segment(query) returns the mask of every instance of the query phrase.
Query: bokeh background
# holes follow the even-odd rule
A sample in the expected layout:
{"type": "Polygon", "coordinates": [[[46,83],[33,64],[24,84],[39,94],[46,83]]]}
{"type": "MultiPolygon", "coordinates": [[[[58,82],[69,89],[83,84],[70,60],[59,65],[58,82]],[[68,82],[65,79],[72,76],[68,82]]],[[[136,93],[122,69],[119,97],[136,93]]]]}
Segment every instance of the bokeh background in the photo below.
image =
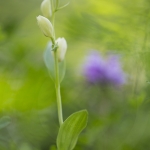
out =
{"type": "MultiPolygon", "coordinates": [[[[63,105],[63,111],[65,120],[73,112],[83,109],[87,109],[89,113],[89,118],[87,127],[80,136],[75,150],[150,150],[150,144],[150,81],[150,0],[71,0],[70,5],[58,12],[57,11],[55,26],[57,37],[65,37],[68,44],[68,50],[66,56],[66,63],[67,65],[65,78],[61,84],[61,89],[63,105]],[[92,49],[97,50],[105,56],[109,51],[121,56],[121,61],[124,71],[127,75],[127,79],[126,84],[119,87],[96,85],[91,86],[87,84],[81,75],[80,68],[87,53],[92,49]]],[[[41,14],[40,7],[42,0],[0,0],[0,117],[6,116],[10,118],[10,123],[5,127],[0,130],[0,150],[55,150],[56,141],[59,125],[58,126],[56,99],[54,85],[45,66],[43,59],[43,53],[49,39],[44,37],[37,24],[36,17],[41,14]]],[[[62,5],[68,2],[67,0],[61,0],[62,5]]]]}

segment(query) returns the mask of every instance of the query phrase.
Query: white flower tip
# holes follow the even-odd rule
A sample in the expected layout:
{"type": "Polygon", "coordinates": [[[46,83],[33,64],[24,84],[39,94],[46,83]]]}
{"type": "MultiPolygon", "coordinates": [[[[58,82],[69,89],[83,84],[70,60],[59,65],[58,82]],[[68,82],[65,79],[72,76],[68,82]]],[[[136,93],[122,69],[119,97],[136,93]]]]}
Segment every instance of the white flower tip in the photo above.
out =
{"type": "Polygon", "coordinates": [[[39,17],[39,16],[37,16],[36,18],[38,21],[39,17]]]}
{"type": "Polygon", "coordinates": [[[40,21],[43,16],[40,15],[36,17],[37,21],[40,21]]]}

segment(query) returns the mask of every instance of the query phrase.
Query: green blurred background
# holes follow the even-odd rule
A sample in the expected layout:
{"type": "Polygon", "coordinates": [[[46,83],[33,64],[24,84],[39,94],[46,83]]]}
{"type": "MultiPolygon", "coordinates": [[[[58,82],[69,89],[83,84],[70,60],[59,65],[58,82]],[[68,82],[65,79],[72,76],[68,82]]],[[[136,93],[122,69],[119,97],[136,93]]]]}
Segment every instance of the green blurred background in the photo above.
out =
{"type": "MultiPolygon", "coordinates": [[[[87,109],[89,113],[89,119],[87,127],[80,136],[75,150],[150,150],[150,93],[150,41],[150,0],[71,0],[70,5],[56,13],[55,28],[57,37],[65,37],[68,44],[68,49],[66,57],[67,66],[66,71],[66,75],[61,85],[64,118],[66,119],[71,113],[83,109],[87,109]],[[105,54],[111,51],[116,53],[122,56],[122,63],[125,71],[128,75],[128,79],[127,84],[118,89],[110,87],[106,88],[99,86],[90,87],[85,84],[83,79],[80,74],[80,67],[87,52],[92,49],[96,49],[105,54]]],[[[9,125],[0,130],[0,150],[55,150],[56,141],[59,125],[58,126],[56,99],[54,85],[49,76],[43,60],[43,52],[48,42],[48,38],[44,37],[37,24],[36,17],[41,14],[40,9],[41,0],[0,0],[0,116],[9,116],[11,121],[9,125]]],[[[61,0],[62,5],[68,2],[67,0],[61,0]]]]}

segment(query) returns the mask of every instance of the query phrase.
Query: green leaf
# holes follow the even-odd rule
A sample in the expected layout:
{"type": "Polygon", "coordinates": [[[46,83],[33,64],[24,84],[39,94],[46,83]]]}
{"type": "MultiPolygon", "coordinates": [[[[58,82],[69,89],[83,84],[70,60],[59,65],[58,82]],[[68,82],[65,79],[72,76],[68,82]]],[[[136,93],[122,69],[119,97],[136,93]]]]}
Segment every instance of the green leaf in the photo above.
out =
{"type": "Polygon", "coordinates": [[[78,137],[82,130],[86,127],[88,118],[88,112],[86,110],[82,110],[82,111],[77,112],[68,117],[60,127],[57,139],[57,146],[58,150],[72,150],[75,146],[78,139],[78,137]]]}
{"type": "MultiPolygon", "coordinates": [[[[44,61],[47,68],[49,72],[50,76],[55,83],[55,66],[54,66],[55,64],[54,57],[51,52],[52,50],[52,42],[49,42],[46,49],[44,53],[44,61]]],[[[65,65],[65,61],[61,61],[63,62],[59,62],[59,75],[60,83],[63,79],[65,74],[65,70],[66,66],[65,65]]]]}
{"type": "Polygon", "coordinates": [[[2,129],[8,125],[10,124],[10,118],[6,116],[4,118],[3,116],[0,120],[0,129],[2,129]]]}

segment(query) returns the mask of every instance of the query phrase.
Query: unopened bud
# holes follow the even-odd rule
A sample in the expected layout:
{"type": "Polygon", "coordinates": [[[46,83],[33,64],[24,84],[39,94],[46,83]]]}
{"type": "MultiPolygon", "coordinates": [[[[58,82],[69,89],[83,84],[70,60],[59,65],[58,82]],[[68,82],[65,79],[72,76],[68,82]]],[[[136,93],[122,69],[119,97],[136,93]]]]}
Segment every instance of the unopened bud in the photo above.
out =
{"type": "Polygon", "coordinates": [[[37,18],[38,24],[41,30],[46,37],[51,37],[49,38],[53,37],[53,27],[50,21],[46,18],[42,16],[38,16],[37,18]]]}
{"type": "Polygon", "coordinates": [[[59,63],[60,62],[64,60],[67,49],[67,43],[65,39],[63,38],[58,38],[56,41],[56,42],[58,45],[57,54],[59,63]]]}
{"type": "Polygon", "coordinates": [[[52,15],[52,9],[50,0],[43,0],[43,2],[41,4],[41,10],[44,16],[48,18],[50,18],[52,15]]]}

